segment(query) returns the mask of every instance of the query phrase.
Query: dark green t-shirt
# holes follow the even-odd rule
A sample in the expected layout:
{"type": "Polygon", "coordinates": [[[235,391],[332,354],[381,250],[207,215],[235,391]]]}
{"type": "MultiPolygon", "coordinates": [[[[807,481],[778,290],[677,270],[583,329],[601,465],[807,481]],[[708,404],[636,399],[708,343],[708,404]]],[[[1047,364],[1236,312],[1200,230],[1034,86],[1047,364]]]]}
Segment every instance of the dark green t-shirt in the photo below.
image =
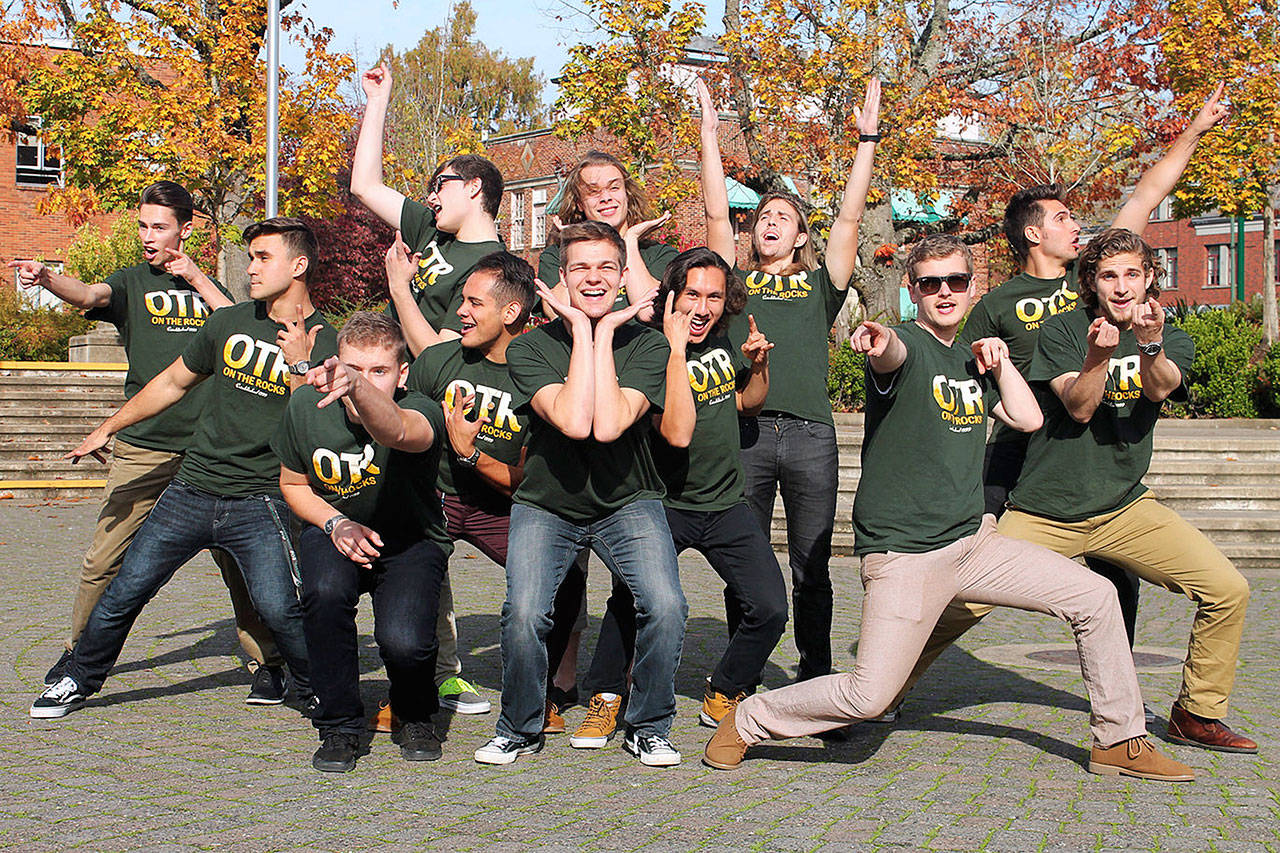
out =
{"type": "MultiPolygon", "coordinates": [[[[485,256],[504,249],[499,241],[466,242],[457,240],[454,235],[436,229],[434,210],[406,197],[401,212],[401,230],[404,243],[421,255],[417,270],[410,283],[411,290],[424,317],[438,331],[445,329],[460,331],[460,322],[455,312],[461,304],[461,289],[476,263],[485,256]]],[[[398,319],[393,302],[387,309],[389,314],[398,319]]]]}
{"type": "MultiPolygon", "coordinates": [[[[1112,354],[1103,399],[1087,425],[1073,421],[1059,398],[1047,386],[1053,378],[1082,369],[1088,347],[1087,332],[1093,318],[1084,307],[1051,318],[1043,325],[1029,379],[1038,386],[1046,424],[1031,437],[1020,479],[1008,496],[1012,507],[1069,523],[1120,509],[1148,491],[1141,481],[1150,466],[1154,429],[1162,405],[1143,397],[1136,337],[1131,330],[1120,331],[1120,343],[1112,354]]],[[[1166,325],[1163,332],[1164,353],[1182,372],[1184,384],[1174,396],[1185,400],[1185,376],[1194,359],[1194,343],[1183,330],[1166,325]]]]}
{"type": "Polygon", "coordinates": [[[442,508],[432,483],[441,457],[444,417],[438,403],[418,393],[397,393],[399,407],[423,413],[427,418],[437,439],[426,453],[409,453],[393,450],[373,441],[363,426],[352,421],[341,401],[320,410],[316,405],[324,396],[308,385],[293,393],[270,446],[283,467],[305,475],[312,489],[338,511],[357,522],[369,526],[385,538],[388,534],[433,541],[450,554],[453,544],[446,532],[442,508]]]}
{"type": "MultiPolygon", "coordinates": [[[[482,425],[476,439],[476,447],[483,453],[509,465],[519,465],[528,425],[528,416],[514,411],[515,386],[506,365],[490,361],[476,350],[464,348],[458,340],[441,342],[425,350],[410,368],[407,387],[435,401],[438,409],[443,401],[453,405],[469,394],[474,394],[480,411],[472,410],[469,417],[487,416],[490,422],[482,425]]],[[[510,499],[487,483],[474,469],[458,462],[457,455],[450,447],[444,454],[439,470],[438,487],[446,494],[460,496],[468,503],[499,515],[509,512],[510,499]]]]}
{"type": "MultiPolygon", "coordinates": [[[[613,443],[571,439],[536,415],[528,405],[537,391],[548,385],[565,383],[568,374],[572,344],[570,333],[559,319],[518,336],[507,348],[507,361],[516,390],[512,407],[529,415],[529,429],[524,476],[514,496],[515,502],[538,508],[575,524],[586,524],[600,519],[637,500],[664,498],[664,488],[653,459],[649,436],[652,424],[646,412],[613,443]]],[[[613,355],[619,386],[638,390],[650,401],[650,412],[661,410],[664,403],[666,364],[670,350],[662,333],[632,321],[614,332],[613,355]]]]}
{"type": "MultiPolygon", "coordinates": [[[[283,325],[268,317],[266,303],[251,300],[215,311],[181,355],[189,371],[210,377],[201,383],[210,388],[189,448],[177,476],[194,487],[216,495],[234,497],[278,493],[279,464],[269,445],[290,398],[289,368],[276,342],[283,325]]],[[[336,353],[336,333],[317,311],[305,319],[306,329],[321,326],[309,359],[315,364],[336,353]]]]}
{"type": "Polygon", "coordinates": [[[687,371],[696,409],[696,422],[689,448],[674,448],[655,431],[653,435],[655,459],[667,490],[666,505],[678,509],[698,511],[717,511],[726,509],[744,500],[743,474],[740,461],[738,416],[736,401],[737,379],[750,368],[746,358],[726,335],[708,336],[703,342],[686,347],[687,371]]]}
{"type": "MultiPolygon", "coordinates": [[[[87,319],[114,323],[122,337],[129,364],[125,382],[125,397],[130,398],[181,355],[210,312],[202,297],[187,281],[144,262],[115,272],[105,280],[112,293],[108,305],[85,312],[87,319]]],[[[148,449],[169,452],[184,452],[188,446],[196,420],[203,407],[207,392],[199,385],[177,403],[158,415],[122,430],[118,435],[125,442],[148,449]]],[[[228,296],[227,291],[215,282],[215,286],[228,296]]]]}
{"type": "Polygon", "coordinates": [[[861,477],[854,504],[855,552],[858,556],[889,551],[921,553],[938,549],[977,531],[984,510],[982,474],[987,418],[1000,397],[989,372],[979,375],[969,348],[957,341],[948,347],[914,322],[894,327],[907,350],[906,360],[894,375],[876,376],[867,363],[867,403],[861,477]]]}
{"type": "MultiPolygon", "coordinates": [[[[660,282],[668,266],[678,254],[678,250],[671,246],[661,243],[649,243],[640,246],[639,251],[642,259],[650,275],[660,282]]],[[[560,281],[560,248],[558,243],[552,243],[545,247],[539,257],[538,270],[538,278],[551,289],[560,281]]],[[[630,305],[625,282],[620,287],[612,310],[618,310],[630,305]]]]}
{"type": "Polygon", "coordinates": [[[770,389],[765,409],[820,423],[833,424],[827,381],[829,358],[828,335],[848,293],[833,286],[825,266],[813,271],[784,275],[735,269],[735,274],[745,281],[748,293],[747,308],[738,322],[745,325],[747,313],[753,315],[758,328],[775,347],[770,353],[770,389]]]}
{"type": "MultiPolygon", "coordinates": [[[[1078,301],[1078,288],[1075,263],[1071,261],[1064,277],[1043,279],[1020,273],[984,295],[969,314],[959,339],[967,346],[980,338],[999,337],[1009,346],[1011,362],[1025,378],[1034,355],[1040,328],[1049,317],[1076,309],[1078,301]]],[[[992,435],[992,442],[1018,441],[1025,444],[1030,436],[997,422],[992,435]]]]}

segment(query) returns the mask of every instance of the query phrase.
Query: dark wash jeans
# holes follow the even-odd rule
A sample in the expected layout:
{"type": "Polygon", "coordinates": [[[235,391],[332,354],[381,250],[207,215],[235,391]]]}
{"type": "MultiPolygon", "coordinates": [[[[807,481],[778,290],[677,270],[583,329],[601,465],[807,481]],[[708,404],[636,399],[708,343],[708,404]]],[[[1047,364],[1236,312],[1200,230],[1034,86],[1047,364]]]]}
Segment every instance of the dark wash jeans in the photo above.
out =
{"type": "Polygon", "coordinates": [[[298,544],[302,579],[303,622],[312,666],[313,687],[321,705],[313,721],[322,738],[332,733],[362,734],[367,725],[359,690],[359,652],[356,619],[358,601],[363,590],[371,593],[374,616],[374,637],[387,672],[392,710],[402,722],[427,722],[438,709],[438,695],[434,680],[438,643],[435,631],[440,590],[448,565],[447,557],[438,543],[383,534],[384,544],[372,567],[363,567],[340,554],[329,537],[312,524],[304,527],[298,544]]]}
{"type": "Polygon", "coordinates": [[[292,514],[278,494],[231,498],[209,494],[175,478],[163,492],[125,554],[119,574],[111,582],[95,607],[75,648],[67,672],[87,694],[98,691],[122,650],[129,631],[143,608],[186,562],[204,548],[219,547],[235,560],[243,576],[253,606],[271,632],[293,676],[296,694],[310,693],[308,658],[295,579],[296,561],[289,535],[292,514]]]}
{"type": "MultiPolygon", "coordinates": [[[[786,518],[789,564],[792,576],[793,628],[799,656],[798,681],[830,673],[832,668],[831,635],[833,596],[829,567],[838,485],[839,464],[834,426],[776,413],[766,413],[754,418],[740,418],[741,455],[747,501],[767,538],[771,527],[775,495],[780,489],[786,518]]],[[[738,617],[732,600],[726,598],[730,629],[736,628],[738,617]]]]}
{"type": "Polygon", "coordinates": [[[675,714],[674,681],[682,647],[687,608],[679,580],[676,557],[662,504],[656,500],[638,500],[599,520],[579,525],[534,507],[518,504],[512,508],[507,567],[508,590],[502,617],[503,682],[501,714],[496,727],[500,736],[519,738],[536,736],[542,731],[548,663],[545,641],[552,627],[553,602],[561,583],[582,548],[590,546],[615,576],[621,578],[633,594],[637,608],[637,653],[633,670],[633,687],[625,721],[631,729],[667,735],[675,714]]]}
{"type": "MultiPolygon", "coordinates": [[[[1019,479],[1025,460],[1028,435],[1019,440],[994,442],[987,444],[984,459],[984,510],[999,519],[1006,509],[1007,496],[1019,479]]],[[[1140,593],[1140,582],[1137,576],[1118,566],[1096,557],[1085,557],[1085,563],[1090,569],[1112,583],[1116,590],[1130,648],[1134,645],[1137,613],[1140,593]]]]}
{"type": "MultiPolygon", "coordinates": [[[[744,502],[721,511],[695,511],[666,507],[666,514],[677,555],[690,547],[701,553],[726,584],[725,596],[736,601],[740,620],[730,634],[729,644],[711,676],[711,688],[729,697],[752,690],[759,682],[761,673],[784,630],[787,617],[786,589],[774,554],[755,517],[744,502]]],[[[625,678],[634,645],[635,629],[635,605],[628,589],[615,581],[600,631],[588,681],[592,693],[625,693],[625,678]]]]}

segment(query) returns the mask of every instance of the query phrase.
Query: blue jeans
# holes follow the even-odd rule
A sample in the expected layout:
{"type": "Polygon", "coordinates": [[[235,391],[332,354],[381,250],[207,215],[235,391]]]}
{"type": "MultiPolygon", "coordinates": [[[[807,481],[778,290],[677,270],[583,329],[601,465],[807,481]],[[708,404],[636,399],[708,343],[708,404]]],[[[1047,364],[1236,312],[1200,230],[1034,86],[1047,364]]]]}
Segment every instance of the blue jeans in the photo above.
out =
{"type": "MultiPolygon", "coordinates": [[[[755,418],[740,418],[743,467],[746,499],[767,537],[770,530],[776,491],[780,488],[786,519],[789,563],[792,576],[793,630],[799,657],[798,681],[831,673],[832,662],[831,643],[833,596],[829,567],[838,485],[839,463],[834,426],[770,412],[755,418]]],[[[739,617],[732,602],[726,598],[730,629],[735,631],[739,617]]]]}
{"type": "Polygon", "coordinates": [[[656,500],[638,500],[597,521],[582,526],[530,506],[515,504],[512,509],[506,570],[508,589],[502,617],[503,686],[501,714],[496,727],[498,735],[521,738],[536,736],[542,731],[548,663],[545,641],[552,626],[552,609],[557,590],[582,547],[591,547],[613,574],[625,583],[635,599],[637,628],[632,690],[625,720],[631,729],[667,735],[675,714],[674,681],[683,643],[687,606],[680,585],[676,556],[662,503],[656,500]]]}
{"type": "Polygon", "coordinates": [[[309,669],[296,581],[297,564],[289,537],[290,511],[281,497],[270,495],[228,498],[206,493],[175,479],[163,492],[127,550],[120,569],[93,610],[84,631],[76,645],[67,672],[87,695],[99,690],[122,650],[129,631],[144,607],[184,564],[204,548],[217,547],[229,554],[241,569],[253,606],[272,633],[293,676],[296,693],[309,694],[309,669]]]}

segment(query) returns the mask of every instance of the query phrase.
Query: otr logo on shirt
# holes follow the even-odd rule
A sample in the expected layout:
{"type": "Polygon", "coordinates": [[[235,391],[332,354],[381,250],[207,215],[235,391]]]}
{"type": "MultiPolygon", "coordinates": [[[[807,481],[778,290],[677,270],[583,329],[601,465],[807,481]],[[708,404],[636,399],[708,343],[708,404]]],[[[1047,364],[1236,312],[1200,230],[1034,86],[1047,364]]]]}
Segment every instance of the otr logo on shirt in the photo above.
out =
{"type": "Polygon", "coordinates": [[[376,484],[380,469],[373,464],[374,448],[372,444],[366,444],[361,453],[337,452],[324,448],[317,448],[312,454],[312,466],[316,477],[333,491],[343,494],[353,493],[364,487],[376,484]],[[345,479],[346,485],[338,486],[345,479]]]}
{"type": "Polygon", "coordinates": [[[289,371],[279,346],[257,340],[244,333],[238,333],[230,336],[226,341],[223,351],[224,368],[223,375],[233,379],[241,386],[249,386],[246,390],[258,389],[280,395],[288,394],[288,385],[282,383],[289,371]]]}
{"type": "Polygon", "coordinates": [[[1048,297],[1040,298],[1030,297],[1019,300],[1015,306],[1015,314],[1028,330],[1038,328],[1046,315],[1051,316],[1074,308],[1079,297],[1065,282],[1048,297]]]}
{"type": "Polygon", "coordinates": [[[207,305],[198,294],[191,291],[171,289],[154,291],[144,294],[144,303],[150,315],[152,324],[160,325],[200,327],[208,313],[207,305]]]}
{"type": "Polygon", "coordinates": [[[1140,355],[1134,355],[1121,358],[1109,358],[1109,385],[1114,384],[1114,389],[1109,387],[1104,391],[1103,400],[1107,404],[1120,409],[1129,401],[1138,399],[1142,393],[1142,385],[1140,373],[1140,355]]]}
{"type": "Polygon", "coordinates": [[[729,392],[736,389],[736,373],[728,353],[721,347],[703,354],[698,360],[687,360],[686,365],[691,387],[697,402],[719,402],[729,392]]]}
{"type": "Polygon", "coordinates": [[[782,275],[766,273],[761,271],[753,271],[747,274],[746,285],[749,293],[769,300],[787,300],[807,297],[812,292],[812,286],[807,282],[808,272],[802,272],[791,275],[782,275]]]}
{"type": "Polygon", "coordinates": [[[489,423],[482,425],[480,433],[504,440],[510,440],[522,430],[511,407],[511,394],[502,390],[480,385],[474,385],[463,379],[455,379],[445,390],[444,403],[451,409],[466,396],[473,395],[478,399],[480,407],[480,417],[489,417],[489,423]]]}
{"type": "Polygon", "coordinates": [[[974,426],[984,424],[984,406],[982,388],[975,379],[955,380],[940,374],[933,378],[933,398],[940,408],[942,421],[952,424],[952,431],[967,432],[974,426]]]}
{"type": "Polygon", "coordinates": [[[417,292],[428,286],[433,286],[441,275],[445,275],[454,271],[454,266],[445,259],[434,239],[424,249],[418,264],[419,268],[412,281],[417,292]]]}

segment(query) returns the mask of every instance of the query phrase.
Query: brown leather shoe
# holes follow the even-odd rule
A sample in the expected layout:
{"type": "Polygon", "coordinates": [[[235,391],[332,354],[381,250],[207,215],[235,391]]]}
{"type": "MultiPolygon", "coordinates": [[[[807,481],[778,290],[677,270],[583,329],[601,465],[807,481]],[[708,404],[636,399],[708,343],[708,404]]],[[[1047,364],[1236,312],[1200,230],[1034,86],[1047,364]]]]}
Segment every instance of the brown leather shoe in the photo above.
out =
{"type": "Polygon", "coordinates": [[[565,721],[557,704],[547,699],[545,709],[544,726],[542,732],[545,734],[555,734],[564,733],[566,729],[565,721]]]}
{"type": "Polygon", "coordinates": [[[738,733],[735,722],[737,706],[734,706],[722,717],[716,730],[706,745],[703,758],[703,763],[713,768],[721,770],[733,770],[739,767],[748,748],[738,733]]]}
{"type": "Polygon", "coordinates": [[[1241,753],[1257,753],[1257,744],[1253,740],[1237,734],[1220,720],[1213,720],[1190,713],[1175,703],[1171,711],[1167,728],[1168,739],[1173,742],[1217,751],[1241,753]]]}
{"type": "Polygon", "coordinates": [[[1108,776],[1127,776],[1151,780],[1173,782],[1194,780],[1194,772],[1190,767],[1159,753],[1145,736],[1138,736],[1106,748],[1095,744],[1092,749],[1088,768],[1091,773],[1108,776]]]}

